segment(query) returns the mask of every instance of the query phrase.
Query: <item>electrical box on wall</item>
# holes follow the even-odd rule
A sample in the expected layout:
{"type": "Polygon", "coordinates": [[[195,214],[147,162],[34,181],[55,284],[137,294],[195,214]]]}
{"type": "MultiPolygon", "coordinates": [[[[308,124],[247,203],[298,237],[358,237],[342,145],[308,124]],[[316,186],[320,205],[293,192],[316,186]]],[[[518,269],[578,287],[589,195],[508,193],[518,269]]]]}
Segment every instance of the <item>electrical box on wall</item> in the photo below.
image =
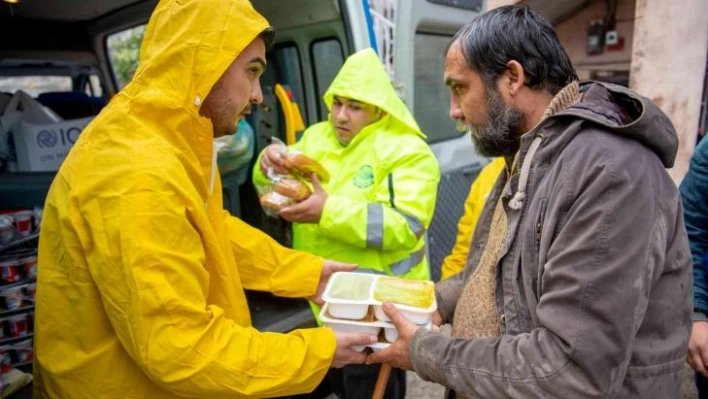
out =
{"type": "Polygon", "coordinates": [[[605,33],[605,45],[608,46],[613,46],[618,44],[619,42],[619,35],[617,31],[615,30],[610,30],[605,33]]]}
{"type": "Polygon", "coordinates": [[[588,30],[587,47],[587,55],[593,55],[602,54],[604,49],[605,41],[605,28],[603,20],[592,20],[590,26],[588,30]]]}
{"type": "Polygon", "coordinates": [[[620,36],[618,31],[614,30],[608,30],[605,35],[605,51],[619,51],[623,50],[624,46],[624,37],[620,36]]]}

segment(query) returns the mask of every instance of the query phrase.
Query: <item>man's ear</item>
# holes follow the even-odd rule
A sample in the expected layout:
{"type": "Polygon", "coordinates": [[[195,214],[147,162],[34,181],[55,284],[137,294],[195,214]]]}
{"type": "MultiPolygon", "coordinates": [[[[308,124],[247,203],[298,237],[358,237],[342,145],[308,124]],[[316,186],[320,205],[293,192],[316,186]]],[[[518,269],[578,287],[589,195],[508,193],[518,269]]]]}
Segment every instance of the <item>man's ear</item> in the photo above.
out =
{"type": "Polygon", "coordinates": [[[517,95],[520,90],[524,87],[525,79],[525,75],[523,67],[519,62],[514,60],[510,60],[506,65],[508,69],[504,72],[504,76],[503,87],[500,89],[507,92],[509,96],[513,96],[517,95]]]}

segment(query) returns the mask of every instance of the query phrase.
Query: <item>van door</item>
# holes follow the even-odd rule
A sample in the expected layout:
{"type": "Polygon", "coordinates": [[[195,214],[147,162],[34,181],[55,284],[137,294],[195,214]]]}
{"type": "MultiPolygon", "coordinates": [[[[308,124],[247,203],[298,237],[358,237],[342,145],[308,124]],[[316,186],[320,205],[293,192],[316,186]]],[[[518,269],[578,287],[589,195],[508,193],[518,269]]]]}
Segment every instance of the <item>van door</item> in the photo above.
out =
{"type": "Polygon", "coordinates": [[[437,282],[440,277],[440,268],[444,258],[449,254],[455,242],[457,231],[456,226],[464,210],[464,202],[467,197],[471,184],[488,160],[478,155],[468,134],[456,131],[456,122],[449,118],[450,93],[443,82],[445,52],[452,37],[460,28],[485,10],[485,0],[398,0],[393,41],[394,81],[422,129],[428,136],[428,140],[441,166],[441,178],[434,217],[428,232],[428,247],[432,278],[437,282]]]}

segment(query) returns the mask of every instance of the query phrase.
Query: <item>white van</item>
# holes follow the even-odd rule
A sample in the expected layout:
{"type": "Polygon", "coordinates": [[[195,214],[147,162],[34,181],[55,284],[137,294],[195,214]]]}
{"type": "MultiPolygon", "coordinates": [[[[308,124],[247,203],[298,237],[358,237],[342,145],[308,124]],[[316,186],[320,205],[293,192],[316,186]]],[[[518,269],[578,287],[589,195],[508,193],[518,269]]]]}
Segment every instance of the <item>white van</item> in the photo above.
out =
{"type": "MultiPolygon", "coordinates": [[[[276,47],[268,56],[268,70],[262,78],[264,104],[253,112],[250,121],[254,129],[256,155],[274,135],[286,141],[286,119],[274,87],[279,84],[290,90],[306,126],[325,119],[328,114],[321,97],[349,53],[368,47],[375,48],[389,70],[393,83],[419,123],[440,163],[442,176],[435,215],[427,237],[433,278],[439,279],[441,261],[454,244],[456,228],[471,182],[487,160],[477,155],[467,135],[456,131],[455,124],[449,117],[449,93],[443,82],[444,53],[453,33],[485,9],[485,0],[252,0],[254,7],[267,18],[276,30],[276,47]]],[[[127,82],[137,62],[138,49],[144,28],[157,0],[115,0],[90,1],[80,0],[41,1],[22,0],[16,4],[0,3],[0,91],[11,95],[17,90],[23,90],[65,119],[81,118],[93,115],[127,82]]],[[[306,301],[276,299],[264,293],[250,292],[249,298],[254,325],[261,330],[282,331],[315,325],[306,301]]],[[[251,182],[227,177],[223,178],[225,207],[249,223],[262,229],[286,245],[289,241],[289,225],[282,220],[264,217],[251,182]]],[[[10,172],[0,168],[0,210],[41,207],[54,172],[10,172]]],[[[36,245],[36,234],[20,243],[26,246],[36,245]]]]}

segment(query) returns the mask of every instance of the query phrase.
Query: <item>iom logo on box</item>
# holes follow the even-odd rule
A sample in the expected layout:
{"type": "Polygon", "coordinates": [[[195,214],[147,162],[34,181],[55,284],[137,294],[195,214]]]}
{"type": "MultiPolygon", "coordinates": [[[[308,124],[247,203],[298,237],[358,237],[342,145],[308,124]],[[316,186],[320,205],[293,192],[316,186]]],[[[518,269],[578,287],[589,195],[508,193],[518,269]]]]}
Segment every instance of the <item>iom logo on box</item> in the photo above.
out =
{"type": "Polygon", "coordinates": [[[54,147],[57,143],[57,139],[56,134],[50,131],[44,130],[39,132],[37,136],[37,143],[40,148],[50,147],[54,147]]]}
{"type": "Polygon", "coordinates": [[[73,145],[76,141],[81,132],[81,129],[77,127],[71,127],[65,130],[60,128],[58,131],[52,130],[43,130],[38,133],[36,137],[38,146],[41,148],[47,148],[56,147],[60,138],[62,146],[73,145]]]}

